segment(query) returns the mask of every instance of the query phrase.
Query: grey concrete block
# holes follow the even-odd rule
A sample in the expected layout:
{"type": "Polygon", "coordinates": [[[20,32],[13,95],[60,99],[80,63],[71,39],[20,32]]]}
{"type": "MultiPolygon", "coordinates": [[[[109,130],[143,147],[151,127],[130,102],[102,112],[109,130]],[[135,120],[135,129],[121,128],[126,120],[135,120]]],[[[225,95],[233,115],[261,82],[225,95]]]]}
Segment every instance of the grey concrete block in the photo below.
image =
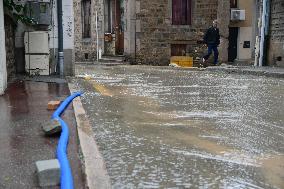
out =
{"type": "Polygon", "coordinates": [[[38,178],[39,186],[42,187],[51,186],[55,186],[60,184],[60,165],[58,159],[50,159],[52,160],[48,160],[38,161],[36,163],[36,173],[38,178]]]}
{"type": "Polygon", "coordinates": [[[42,126],[42,128],[45,134],[46,135],[48,136],[56,134],[61,132],[62,128],[61,129],[61,124],[56,120],[50,120],[52,121],[48,122],[42,126]]]}

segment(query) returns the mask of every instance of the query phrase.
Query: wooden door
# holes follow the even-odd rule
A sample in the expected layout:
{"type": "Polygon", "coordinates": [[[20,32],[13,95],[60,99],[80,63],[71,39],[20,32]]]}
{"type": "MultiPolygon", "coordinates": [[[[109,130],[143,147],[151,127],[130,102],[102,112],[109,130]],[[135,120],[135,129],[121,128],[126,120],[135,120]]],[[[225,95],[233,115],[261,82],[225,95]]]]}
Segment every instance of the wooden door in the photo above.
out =
{"type": "Polygon", "coordinates": [[[228,56],[228,61],[230,62],[234,62],[234,61],[237,57],[238,36],[238,28],[236,27],[230,27],[229,30],[229,39],[228,56]]]}
{"type": "Polygon", "coordinates": [[[122,11],[123,9],[121,7],[121,0],[114,0],[114,18],[114,30],[116,38],[115,39],[115,46],[116,54],[119,55],[123,55],[124,51],[124,34],[122,22],[121,20],[122,16],[122,11]]]}

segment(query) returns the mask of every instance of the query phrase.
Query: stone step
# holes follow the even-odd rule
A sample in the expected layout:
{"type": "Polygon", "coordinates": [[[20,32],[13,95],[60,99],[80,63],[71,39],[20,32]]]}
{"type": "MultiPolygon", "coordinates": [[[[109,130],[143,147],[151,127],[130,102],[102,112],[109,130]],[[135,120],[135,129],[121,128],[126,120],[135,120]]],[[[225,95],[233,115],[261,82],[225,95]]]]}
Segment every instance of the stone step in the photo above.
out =
{"type": "Polygon", "coordinates": [[[111,66],[125,65],[127,63],[125,62],[100,62],[100,65],[111,66]]]}
{"type": "Polygon", "coordinates": [[[252,62],[251,59],[241,60],[243,59],[235,59],[233,65],[238,66],[249,66],[251,63],[252,62]]]}
{"type": "Polygon", "coordinates": [[[99,60],[99,62],[108,63],[108,62],[111,63],[124,63],[124,61],[122,60],[108,59],[103,58],[99,60]]]}
{"type": "Polygon", "coordinates": [[[108,56],[104,55],[100,60],[102,62],[124,62],[125,60],[125,56],[108,56]]]}

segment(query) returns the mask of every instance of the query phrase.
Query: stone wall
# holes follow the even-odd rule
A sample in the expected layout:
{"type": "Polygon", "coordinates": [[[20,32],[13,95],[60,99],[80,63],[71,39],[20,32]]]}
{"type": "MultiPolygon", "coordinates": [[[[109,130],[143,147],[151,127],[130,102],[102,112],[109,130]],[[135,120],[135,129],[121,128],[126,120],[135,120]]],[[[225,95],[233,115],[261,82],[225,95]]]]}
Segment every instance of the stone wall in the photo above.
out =
{"type": "MultiPolygon", "coordinates": [[[[195,59],[201,58],[207,48],[197,43],[198,40],[202,40],[204,31],[212,24],[212,20],[217,19],[218,0],[192,0],[192,25],[172,25],[172,0],[132,0],[131,2],[128,0],[124,0],[126,23],[125,30],[125,54],[129,61],[134,61],[134,57],[136,57],[137,63],[156,65],[168,65],[171,54],[171,44],[182,44],[186,45],[186,54],[195,57],[195,59]]],[[[95,11],[98,11],[99,20],[98,24],[99,36],[99,48],[104,50],[104,0],[91,0],[91,37],[87,39],[82,38],[82,25],[81,4],[82,0],[74,0],[73,4],[74,6],[75,32],[75,62],[94,61],[96,58],[96,48],[95,11]]]]}
{"type": "Polygon", "coordinates": [[[96,49],[97,45],[96,36],[96,22],[95,18],[96,10],[98,13],[98,17],[99,17],[98,21],[99,39],[99,48],[104,49],[103,46],[104,28],[103,30],[104,16],[104,0],[91,0],[91,37],[89,38],[85,38],[85,40],[82,36],[82,25],[81,4],[82,0],[75,0],[73,1],[74,11],[74,18],[75,28],[74,35],[75,57],[75,61],[77,62],[81,62],[92,61],[96,60],[96,49]]]}
{"type": "Polygon", "coordinates": [[[228,27],[230,23],[230,1],[226,0],[218,0],[218,22],[220,34],[219,56],[219,61],[222,62],[227,62],[228,60],[228,53],[229,39],[228,41],[229,35],[229,27],[228,27]]]}
{"type": "Polygon", "coordinates": [[[205,51],[197,41],[202,39],[204,31],[212,24],[212,20],[217,19],[218,0],[192,0],[192,25],[172,25],[172,0],[136,0],[136,46],[138,63],[156,65],[168,65],[171,54],[171,44],[186,44],[187,46],[186,54],[192,56],[196,59],[200,58],[205,51]]]}
{"type": "Polygon", "coordinates": [[[269,48],[268,57],[268,63],[271,65],[275,65],[279,66],[284,67],[284,1],[282,0],[271,0],[270,30],[269,48]]]}
{"type": "Polygon", "coordinates": [[[12,79],[15,75],[16,71],[15,64],[15,23],[11,17],[7,15],[5,15],[4,20],[5,34],[5,38],[6,56],[7,74],[8,81],[12,79]]]}

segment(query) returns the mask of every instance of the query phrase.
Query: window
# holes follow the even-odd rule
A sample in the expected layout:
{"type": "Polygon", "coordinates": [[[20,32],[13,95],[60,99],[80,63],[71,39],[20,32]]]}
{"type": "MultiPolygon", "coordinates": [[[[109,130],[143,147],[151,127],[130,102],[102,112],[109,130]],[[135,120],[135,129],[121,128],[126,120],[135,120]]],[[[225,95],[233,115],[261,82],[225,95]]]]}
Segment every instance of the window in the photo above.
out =
{"type": "Polygon", "coordinates": [[[40,8],[40,13],[44,13],[42,14],[47,13],[47,4],[45,3],[41,3],[39,4],[40,8]]]}
{"type": "Polygon", "coordinates": [[[171,44],[171,56],[185,56],[186,54],[186,49],[187,45],[185,44],[171,44]]]}
{"type": "Polygon", "coordinates": [[[91,36],[91,0],[82,0],[82,12],[81,10],[82,18],[82,37],[85,38],[90,38],[91,36]]]}
{"type": "Polygon", "coordinates": [[[230,0],[230,8],[237,8],[237,0],[230,0]]]}
{"type": "Polygon", "coordinates": [[[175,25],[190,25],[191,23],[191,0],[172,0],[172,24],[175,25]]]}

